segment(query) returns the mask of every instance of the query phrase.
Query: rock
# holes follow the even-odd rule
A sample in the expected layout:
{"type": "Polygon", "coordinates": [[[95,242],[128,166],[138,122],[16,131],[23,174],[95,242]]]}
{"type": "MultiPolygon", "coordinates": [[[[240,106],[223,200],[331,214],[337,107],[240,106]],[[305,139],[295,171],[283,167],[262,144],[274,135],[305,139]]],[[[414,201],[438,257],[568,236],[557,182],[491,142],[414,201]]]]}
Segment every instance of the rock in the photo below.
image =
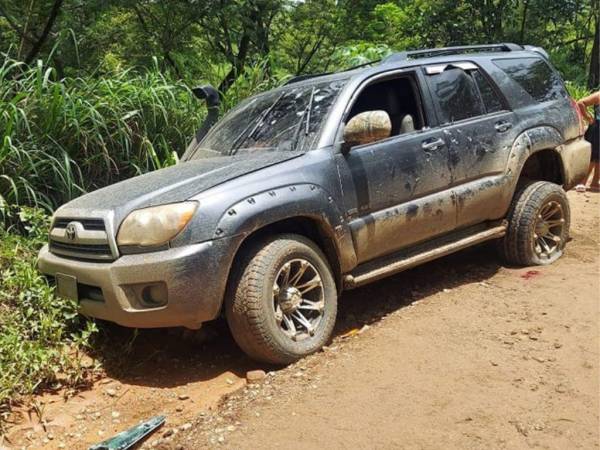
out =
{"type": "Polygon", "coordinates": [[[185,394],[179,394],[178,397],[178,399],[184,401],[184,400],[188,400],[190,398],[189,395],[185,394]]]}
{"type": "Polygon", "coordinates": [[[224,436],[219,436],[217,440],[219,443],[223,443],[225,440],[224,436]]]}
{"type": "Polygon", "coordinates": [[[54,435],[51,433],[49,433],[48,432],[47,437],[49,440],[53,440],[54,439],[54,435]]]}
{"type": "Polygon", "coordinates": [[[566,393],[567,391],[566,387],[564,385],[560,384],[556,386],[555,391],[558,393],[566,393]]]}
{"type": "Polygon", "coordinates": [[[190,423],[185,423],[179,427],[181,431],[186,431],[191,429],[192,428],[192,424],[190,423]]]}
{"type": "Polygon", "coordinates": [[[120,417],[120,413],[117,411],[112,411],[111,416],[114,419],[116,419],[120,417]]]}
{"type": "Polygon", "coordinates": [[[174,434],[174,430],[171,428],[169,428],[164,431],[162,436],[165,438],[172,436],[174,434]]]}
{"type": "Polygon", "coordinates": [[[494,361],[490,361],[491,365],[494,366],[498,366],[498,363],[494,361]]]}
{"type": "Polygon", "coordinates": [[[185,409],[181,406],[177,406],[176,409],[177,412],[181,412],[185,409]]]}
{"type": "Polygon", "coordinates": [[[554,348],[557,349],[561,348],[562,346],[562,344],[558,342],[555,342],[554,344],[554,348]]]}
{"type": "Polygon", "coordinates": [[[253,371],[248,371],[246,374],[246,379],[249,384],[253,384],[261,382],[266,376],[266,373],[262,370],[251,370],[253,371]]]}
{"type": "Polygon", "coordinates": [[[546,359],[542,357],[537,356],[533,356],[535,357],[531,358],[538,362],[543,363],[547,360],[546,359]]]}
{"type": "Polygon", "coordinates": [[[108,396],[113,397],[115,397],[117,395],[117,391],[114,389],[110,388],[105,391],[105,392],[108,396]]]}
{"type": "Polygon", "coordinates": [[[514,423],[516,430],[524,436],[528,436],[528,431],[525,425],[520,422],[516,422],[514,423]]]}

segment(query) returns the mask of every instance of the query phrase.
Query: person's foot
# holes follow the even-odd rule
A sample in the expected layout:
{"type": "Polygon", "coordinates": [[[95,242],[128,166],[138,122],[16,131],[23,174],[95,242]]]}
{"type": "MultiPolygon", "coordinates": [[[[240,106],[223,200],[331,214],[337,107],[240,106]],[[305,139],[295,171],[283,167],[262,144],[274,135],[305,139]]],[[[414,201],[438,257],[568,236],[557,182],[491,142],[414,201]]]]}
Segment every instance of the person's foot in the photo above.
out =
{"type": "Polygon", "coordinates": [[[582,193],[586,192],[587,189],[585,185],[583,184],[578,184],[575,188],[576,191],[580,193],[582,193]]]}

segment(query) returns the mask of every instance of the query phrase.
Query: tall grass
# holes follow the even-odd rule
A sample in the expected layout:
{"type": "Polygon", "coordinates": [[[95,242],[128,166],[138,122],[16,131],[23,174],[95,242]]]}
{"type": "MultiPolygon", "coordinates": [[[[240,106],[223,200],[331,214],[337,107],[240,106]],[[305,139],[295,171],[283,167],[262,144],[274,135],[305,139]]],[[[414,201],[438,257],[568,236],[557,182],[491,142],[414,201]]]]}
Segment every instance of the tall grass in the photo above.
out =
{"type": "Polygon", "coordinates": [[[0,208],[7,205],[24,205],[41,207],[49,211],[84,192],[160,167],[173,161],[173,152],[183,150],[193,130],[198,126],[204,113],[203,107],[183,84],[170,82],[156,69],[141,74],[125,71],[108,78],[75,78],[57,79],[55,70],[40,63],[31,68],[5,57],[0,66],[0,208]]]}

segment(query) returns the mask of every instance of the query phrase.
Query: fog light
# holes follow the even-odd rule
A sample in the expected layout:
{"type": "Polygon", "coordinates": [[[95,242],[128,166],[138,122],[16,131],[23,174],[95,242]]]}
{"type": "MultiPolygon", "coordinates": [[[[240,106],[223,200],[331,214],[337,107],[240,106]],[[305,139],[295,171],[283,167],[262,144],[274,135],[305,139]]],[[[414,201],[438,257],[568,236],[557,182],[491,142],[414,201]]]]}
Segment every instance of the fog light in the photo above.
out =
{"type": "Polygon", "coordinates": [[[153,307],[157,307],[166,305],[168,300],[167,289],[164,283],[155,284],[146,286],[142,289],[141,295],[143,303],[148,306],[153,307]]]}

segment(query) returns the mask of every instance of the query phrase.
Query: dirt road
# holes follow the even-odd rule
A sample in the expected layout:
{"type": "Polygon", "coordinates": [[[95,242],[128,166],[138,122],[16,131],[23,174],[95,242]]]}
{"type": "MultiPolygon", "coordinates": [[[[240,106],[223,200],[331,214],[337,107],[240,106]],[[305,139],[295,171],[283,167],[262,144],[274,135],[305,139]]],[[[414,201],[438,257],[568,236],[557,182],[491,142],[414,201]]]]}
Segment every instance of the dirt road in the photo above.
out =
{"type": "Polygon", "coordinates": [[[219,448],[439,448],[550,448],[554,449],[591,448],[599,447],[599,406],[600,195],[569,193],[572,204],[572,239],[563,258],[552,267],[508,268],[501,266],[491,246],[478,247],[426,265],[372,285],[344,294],[340,303],[339,322],[333,343],[325,350],[283,370],[258,365],[242,355],[226,332],[204,345],[159,331],[139,333],[130,356],[113,366],[107,361],[106,373],[89,389],[65,400],[53,393],[34,400],[44,408],[44,424],[35,423],[25,412],[8,434],[10,448],[83,448],[154,414],[167,414],[167,424],[144,444],[144,448],[182,449],[219,448]],[[270,373],[260,384],[245,385],[244,372],[258,367],[270,373]]]}
{"type": "Polygon", "coordinates": [[[266,379],[268,384],[246,390],[223,404],[219,413],[201,418],[193,432],[181,435],[173,447],[202,448],[218,444],[227,448],[245,449],[382,448],[515,448],[591,449],[599,446],[599,261],[600,239],[598,194],[571,194],[574,224],[566,256],[553,266],[527,269],[501,267],[489,248],[479,248],[464,252],[343,296],[340,334],[353,327],[371,324],[369,328],[351,338],[338,338],[330,349],[266,379]]]}

